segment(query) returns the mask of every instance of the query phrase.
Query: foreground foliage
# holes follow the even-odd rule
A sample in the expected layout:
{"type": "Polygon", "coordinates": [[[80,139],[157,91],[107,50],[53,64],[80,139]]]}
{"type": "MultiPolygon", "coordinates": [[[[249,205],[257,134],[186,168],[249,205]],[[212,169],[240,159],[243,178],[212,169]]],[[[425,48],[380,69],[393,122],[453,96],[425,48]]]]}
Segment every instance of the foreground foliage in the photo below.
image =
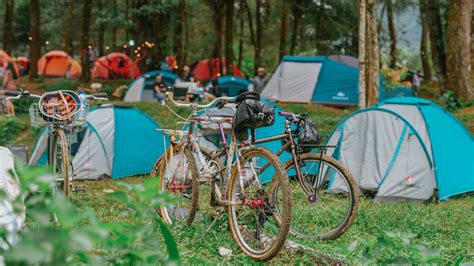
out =
{"type": "MultiPolygon", "coordinates": [[[[120,212],[113,220],[103,220],[90,206],[79,209],[70,201],[59,194],[51,195],[48,190],[54,177],[42,168],[27,169],[20,167],[19,173],[22,191],[20,198],[25,198],[24,204],[27,211],[27,225],[20,231],[18,243],[6,251],[0,252],[7,264],[34,264],[63,265],[67,263],[75,263],[95,265],[114,264],[129,264],[136,265],[172,262],[179,263],[180,257],[174,240],[168,228],[158,219],[152,207],[168,202],[172,200],[170,196],[157,193],[153,186],[157,181],[151,179],[139,184],[118,183],[123,189],[104,197],[109,201],[114,201],[122,203],[116,210],[120,212]],[[57,218],[57,222],[52,222],[54,214],[57,218]],[[126,218],[133,217],[133,222],[126,218]],[[157,239],[162,238],[163,242],[157,239]]],[[[15,205],[17,210],[21,200],[17,200],[15,205]]],[[[109,204],[104,204],[103,207],[110,208],[109,204]]]]}

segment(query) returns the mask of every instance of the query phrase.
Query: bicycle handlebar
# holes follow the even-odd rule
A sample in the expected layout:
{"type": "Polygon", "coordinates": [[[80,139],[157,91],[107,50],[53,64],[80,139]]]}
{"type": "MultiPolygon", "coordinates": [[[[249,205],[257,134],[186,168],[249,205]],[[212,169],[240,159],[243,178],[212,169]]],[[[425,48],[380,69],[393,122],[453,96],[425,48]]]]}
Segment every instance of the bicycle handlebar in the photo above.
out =
{"type": "Polygon", "coordinates": [[[235,102],[235,98],[233,97],[220,97],[215,99],[209,103],[204,105],[200,105],[195,103],[180,103],[176,102],[173,98],[173,93],[171,92],[167,92],[166,95],[165,99],[168,99],[171,103],[177,107],[192,108],[196,108],[194,109],[201,108],[209,108],[223,102],[226,103],[231,103],[235,102]]]}
{"type": "Polygon", "coordinates": [[[100,100],[108,100],[108,96],[107,93],[96,93],[94,94],[88,95],[85,97],[89,99],[100,100]]]}

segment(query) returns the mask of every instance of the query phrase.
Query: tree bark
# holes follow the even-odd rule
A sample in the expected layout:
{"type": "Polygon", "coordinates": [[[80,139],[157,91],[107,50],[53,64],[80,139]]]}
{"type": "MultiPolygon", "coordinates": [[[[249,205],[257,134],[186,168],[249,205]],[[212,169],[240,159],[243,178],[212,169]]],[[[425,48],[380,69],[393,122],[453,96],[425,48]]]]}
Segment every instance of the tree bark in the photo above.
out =
{"type": "Polygon", "coordinates": [[[360,63],[359,74],[359,107],[364,108],[372,105],[378,102],[379,94],[379,56],[378,37],[376,17],[376,0],[359,0],[359,59],[360,63]]]}
{"type": "Polygon", "coordinates": [[[470,46],[471,42],[470,38],[471,32],[472,6],[472,0],[450,0],[449,15],[447,32],[446,55],[447,56],[446,65],[447,74],[446,79],[446,88],[454,91],[457,96],[464,100],[470,100],[474,98],[471,81],[470,46]]]}
{"type": "Polygon", "coordinates": [[[4,32],[3,41],[3,49],[6,53],[11,54],[13,46],[14,36],[13,30],[14,10],[14,0],[6,0],[6,5],[4,23],[3,34],[4,32]]]}
{"type": "MultiPolygon", "coordinates": [[[[99,23],[98,36],[98,50],[99,56],[103,56],[104,54],[104,42],[105,28],[105,24],[103,23],[99,23]]],[[[97,3],[98,14],[103,14],[103,8],[104,0],[98,0],[97,3]]]]}
{"type": "Polygon", "coordinates": [[[445,87],[446,65],[446,59],[444,41],[442,30],[442,25],[441,21],[440,12],[439,0],[427,0],[426,3],[426,7],[427,9],[425,13],[427,14],[431,47],[431,51],[433,62],[441,90],[444,91],[445,87]]]}
{"type": "Polygon", "coordinates": [[[263,8],[263,5],[262,0],[256,0],[256,26],[255,51],[254,64],[255,62],[254,68],[254,72],[255,76],[257,74],[257,70],[261,65],[261,54],[263,29],[262,20],[262,16],[261,12],[263,8]]]}
{"type": "Polygon", "coordinates": [[[125,24],[126,22],[125,28],[125,32],[126,40],[129,40],[130,38],[130,27],[128,23],[129,21],[129,14],[130,0],[126,0],[125,3],[125,24]]]}
{"type": "Polygon", "coordinates": [[[81,62],[82,70],[81,79],[84,83],[90,81],[90,72],[89,49],[88,50],[89,43],[89,39],[90,21],[92,9],[92,0],[84,0],[83,4],[82,23],[81,49],[81,62]]]}
{"type": "Polygon", "coordinates": [[[243,0],[240,1],[239,12],[239,37],[238,56],[238,68],[241,69],[242,67],[243,58],[244,40],[244,5],[243,0]]]}
{"type": "Polygon", "coordinates": [[[281,61],[283,57],[287,54],[286,47],[286,42],[288,27],[288,2],[287,0],[283,0],[281,5],[282,11],[281,9],[282,14],[281,19],[280,36],[279,57],[279,61],[281,61]]]}
{"type": "MultiPolygon", "coordinates": [[[[112,51],[115,51],[117,47],[117,26],[115,25],[113,25],[112,30],[112,51]]],[[[112,7],[114,11],[113,10],[114,15],[118,15],[116,14],[117,4],[117,0],[113,0],[112,5],[113,3],[112,7]]]]}
{"type": "Polygon", "coordinates": [[[425,7],[426,3],[424,2],[427,0],[420,0],[420,17],[422,29],[422,33],[420,45],[420,52],[424,78],[426,80],[430,80],[432,79],[432,75],[431,68],[429,61],[429,33],[428,24],[425,12],[426,8],[425,7]]]}
{"type": "Polygon", "coordinates": [[[185,64],[185,53],[186,46],[184,41],[185,37],[185,28],[187,16],[187,5],[186,0],[181,0],[179,1],[178,10],[178,23],[176,31],[177,50],[176,57],[178,69],[178,76],[182,76],[183,74],[183,68],[185,64]]]}
{"type": "Polygon", "coordinates": [[[389,32],[390,40],[390,65],[391,69],[396,67],[397,57],[397,38],[395,25],[394,20],[394,15],[392,3],[392,0],[386,0],[387,14],[387,19],[389,32]]]}
{"type": "Polygon", "coordinates": [[[366,69],[367,67],[366,62],[366,39],[367,35],[366,32],[366,28],[367,20],[366,22],[367,15],[367,11],[366,0],[359,0],[359,7],[358,5],[359,11],[359,93],[358,97],[359,101],[359,108],[366,108],[366,69]]]}
{"type": "Polygon", "coordinates": [[[38,71],[37,62],[41,55],[41,49],[40,26],[40,9],[39,0],[30,0],[29,3],[30,20],[31,30],[31,39],[29,43],[30,57],[30,73],[29,77],[31,81],[38,77],[38,71]]]}
{"type": "Polygon", "coordinates": [[[326,49],[322,49],[324,40],[323,27],[323,21],[322,19],[324,15],[324,10],[325,0],[321,0],[319,7],[317,9],[316,18],[315,47],[316,49],[319,54],[324,54],[324,53],[326,49]]]}
{"type": "Polygon", "coordinates": [[[303,11],[302,10],[298,1],[293,0],[292,3],[292,7],[291,7],[293,18],[292,31],[290,49],[290,54],[294,54],[295,52],[296,47],[298,39],[298,31],[299,29],[303,11]]]}
{"type": "Polygon", "coordinates": [[[71,56],[73,56],[73,32],[72,34],[73,28],[73,19],[74,1],[72,0],[67,0],[67,4],[66,19],[64,30],[64,51],[68,53],[71,56]]]}
{"type": "Polygon", "coordinates": [[[233,49],[233,43],[234,21],[234,0],[226,0],[225,33],[225,48],[226,70],[226,74],[229,75],[233,75],[234,56],[233,49]]]}
{"type": "MultiPolygon", "coordinates": [[[[222,22],[223,14],[223,7],[225,3],[223,0],[208,0],[208,3],[211,9],[213,16],[215,41],[214,42],[214,46],[213,57],[217,59],[219,64],[220,74],[224,76],[224,69],[221,58],[222,58],[222,46],[223,24],[223,20],[222,22]]],[[[212,63],[210,59],[209,64],[212,63]]]]}

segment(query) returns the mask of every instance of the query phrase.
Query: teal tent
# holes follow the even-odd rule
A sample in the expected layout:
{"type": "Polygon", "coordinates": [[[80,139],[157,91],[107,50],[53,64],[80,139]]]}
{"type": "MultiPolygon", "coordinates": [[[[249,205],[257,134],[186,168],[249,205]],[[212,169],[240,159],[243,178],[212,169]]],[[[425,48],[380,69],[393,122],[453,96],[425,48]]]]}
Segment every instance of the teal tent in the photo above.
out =
{"type": "MultiPolygon", "coordinates": [[[[451,114],[434,103],[424,99],[413,97],[402,97],[389,99],[369,108],[355,112],[340,122],[328,139],[328,144],[339,146],[335,151],[331,151],[331,155],[345,164],[350,171],[362,190],[374,191],[378,199],[394,199],[405,198],[419,200],[437,199],[444,200],[454,196],[474,191],[474,138],[462,124],[451,114]]],[[[338,189],[338,180],[332,180],[333,189],[338,189]]]]}
{"type": "MultiPolygon", "coordinates": [[[[289,56],[285,56],[282,61],[262,92],[261,96],[267,99],[279,101],[314,103],[333,105],[358,105],[358,77],[359,73],[358,64],[358,59],[350,56],[336,55],[329,56],[315,56],[311,57],[289,56]]],[[[384,100],[396,96],[412,96],[412,92],[410,88],[397,88],[391,91],[385,87],[382,77],[380,79],[380,100],[384,100]]]]}
{"type": "MultiPolygon", "coordinates": [[[[240,77],[234,76],[224,76],[217,78],[218,86],[218,87],[223,94],[228,96],[233,97],[237,96],[242,93],[248,91],[252,84],[249,80],[240,77]]],[[[208,88],[212,85],[210,81],[206,84],[206,88],[208,88]]]]}
{"type": "Polygon", "coordinates": [[[124,99],[125,102],[153,101],[157,101],[156,100],[153,95],[154,89],[154,85],[155,79],[158,74],[161,74],[163,82],[168,86],[172,86],[180,80],[176,75],[170,72],[162,71],[152,71],[146,73],[139,77],[133,80],[128,87],[128,89],[124,99]]]}
{"type": "MultiPolygon", "coordinates": [[[[133,108],[105,105],[91,111],[87,116],[87,123],[83,129],[71,135],[71,149],[73,154],[72,163],[76,179],[96,179],[102,176],[109,176],[115,179],[131,176],[147,174],[151,172],[156,159],[164,153],[164,140],[161,132],[155,130],[160,126],[143,112],[133,108]]],[[[48,134],[45,130],[38,141],[29,164],[45,164],[47,160],[48,134]]]]}

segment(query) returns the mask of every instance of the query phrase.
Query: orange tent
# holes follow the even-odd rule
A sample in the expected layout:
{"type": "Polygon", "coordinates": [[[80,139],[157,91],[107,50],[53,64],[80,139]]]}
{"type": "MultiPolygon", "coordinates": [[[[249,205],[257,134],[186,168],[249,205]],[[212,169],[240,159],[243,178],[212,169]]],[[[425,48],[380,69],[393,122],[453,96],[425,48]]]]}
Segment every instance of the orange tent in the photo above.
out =
{"type": "Polygon", "coordinates": [[[82,68],[78,61],[73,60],[67,53],[63,51],[59,51],[55,50],[56,51],[51,51],[43,55],[38,62],[38,74],[42,76],[51,77],[62,77],[66,76],[66,72],[70,66],[70,77],[80,77],[82,70],[82,68]]]}
{"type": "MultiPolygon", "coordinates": [[[[202,81],[206,81],[212,78],[216,78],[220,72],[220,63],[218,58],[214,58],[212,59],[208,59],[200,60],[196,65],[192,71],[192,72],[197,80],[202,81]]],[[[243,77],[244,77],[243,73],[241,71],[238,67],[234,65],[233,68],[234,76],[243,77]]],[[[225,58],[222,58],[221,61],[222,65],[224,68],[224,75],[227,75],[225,68],[225,58]]]]}
{"type": "Polygon", "coordinates": [[[99,58],[95,63],[92,73],[92,78],[110,79],[115,77],[128,78],[138,78],[141,74],[136,62],[135,62],[124,53],[115,52],[99,58]]]}
{"type": "MultiPolygon", "coordinates": [[[[14,61],[5,51],[1,50],[0,51],[0,68],[5,68],[7,64],[7,62],[11,61],[14,62],[14,61]]],[[[15,70],[17,74],[18,76],[19,74],[19,69],[17,65],[15,63],[14,65],[15,70]]]]}

